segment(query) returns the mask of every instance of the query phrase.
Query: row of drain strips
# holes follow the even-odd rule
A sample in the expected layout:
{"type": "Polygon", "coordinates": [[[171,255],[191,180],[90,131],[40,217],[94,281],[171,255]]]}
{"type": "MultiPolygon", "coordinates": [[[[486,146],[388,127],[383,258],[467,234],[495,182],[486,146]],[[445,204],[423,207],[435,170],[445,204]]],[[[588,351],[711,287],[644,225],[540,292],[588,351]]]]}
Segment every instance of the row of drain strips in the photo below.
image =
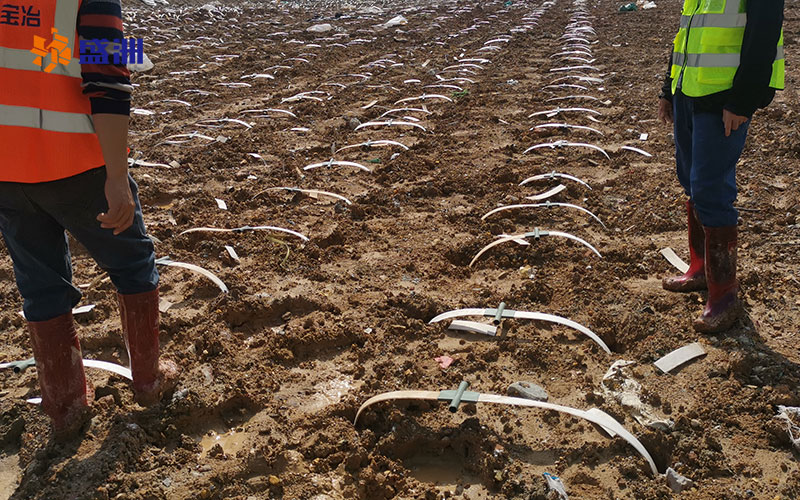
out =
{"type": "MultiPolygon", "coordinates": [[[[588,328],[569,319],[551,314],[507,309],[504,303],[497,308],[475,309],[462,309],[444,313],[434,318],[431,323],[460,317],[479,316],[493,317],[493,325],[479,322],[455,319],[447,328],[495,336],[503,318],[527,319],[551,322],[563,325],[578,331],[596,343],[606,352],[611,351],[600,337],[588,328]]],[[[511,235],[501,235],[481,249],[473,258],[469,265],[471,268],[488,250],[508,242],[515,242],[521,245],[529,245],[528,238],[536,240],[544,236],[561,237],[586,245],[596,256],[601,257],[600,252],[585,240],[566,232],[542,230],[537,227],[533,231],[511,235]]],[[[591,44],[585,37],[585,32],[593,33],[585,9],[578,8],[570,21],[562,38],[564,42],[561,53],[556,53],[557,57],[570,58],[576,57],[571,49],[581,42],[581,54],[586,56],[585,47],[591,44]]],[[[577,210],[587,214],[605,228],[603,222],[594,214],[585,208],[569,203],[554,203],[547,199],[566,189],[563,184],[540,194],[527,197],[529,201],[537,202],[502,206],[491,210],[481,218],[485,220],[495,214],[519,209],[563,207],[577,210]]],[[[574,176],[563,173],[554,172],[547,174],[534,175],[523,180],[520,184],[525,185],[538,181],[556,179],[572,180],[590,188],[586,182],[574,176]]],[[[532,28],[544,12],[556,2],[547,1],[526,18],[532,28]]],[[[555,89],[574,88],[559,86],[559,82],[569,79],[571,72],[557,78],[550,86],[555,89]]],[[[589,58],[583,58],[581,66],[587,65],[594,61],[589,58]]],[[[591,76],[580,75],[584,78],[596,78],[591,76]]],[[[575,5],[580,5],[583,0],[578,0],[575,5]]],[[[563,59],[568,62],[575,59],[563,59]]]]}
{"type": "MultiPolygon", "coordinates": [[[[610,155],[604,147],[588,141],[606,135],[598,128],[604,113],[595,108],[601,105],[608,106],[611,102],[595,95],[604,91],[604,76],[596,66],[592,48],[597,43],[595,31],[591,24],[591,17],[586,10],[585,0],[576,0],[573,13],[560,40],[561,44],[558,50],[550,56],[554,67],[548,71],[554,76],[541,90],[553,95],[544,102],[553,104],[557,107],[532,113],[527,118],[538,119],[566,118],[561,121],[550,121],[532,126],[530,130],[548,133],[553,131],[557,134],[580,134],[590,137],[583,141],[558,140],[536,144],[527,148],[523,154],[558,148],[583,148],[597,153],[610,160],[610,155]],[[565,122],[568,116],[573,122],[565,122]],[[579,119],[585,123],[574,123],[579,119]]],[[[599,217],[584,207],[569,203],[552,202],[548,200],[567,189],[563,183],[536,195],[525,197],[529,201],[536,202],[500,206],[482,216],[483,221],[497,213],[521,209],[560,208],[577,210],[585,214],[606,229],[605,225],[599,217]]],[[[557,231],[544,231],[537,228],[533,231],[517,235],[504,235],[481,249],[472,260],[470,267],[487,251],[500,244],[513,241],[522,244],[528,244],[526,237],[537,239],[542,236],[557,236],[573,240],[587,247],[598,257],[602,256],[598,249],[585,240],[571,234],[557,231]]],[[[591,186],[583,180],[569,173],[553,171],[549,173],[531,176],[521,181],[520,186],[543,180],[560,180],[578,183],[591,190],[591,186]]],[[[631,151],[647,156],[652,156],[645,151],[629,146],[624,146],[619,149],[631,151]]]]}
{"type": "MultiPolygon", "coordinates": [[[[375,89],[391,86],[388,82],[367,86],[368,81],[373,81],[379,71],[403,66],[397,54],[387,54],[361,66],[361,72],[336,76],[334,80],[321,83],[316,90],[300,92],[282,99],[276,107],[242,110],[239,114],[254,118],[265,118],[284,117],[300,119],[291,109],[284,109],[293,103],[304,101],[320,104],[332,98],[332,92],[354,85],[375,89]],[[331,87],[331,91],[321,91],[320,87],[331,87]]],[[[427,102],[453,101],[451,97],[441,94],[422,93],[423,95],[404,98],[395,102],[393,107],[374,120],[356,126],[355,130],[389,127],[400,127],[417,131],[428,132],[414,113],[432,114],[426,107],[427,102]]],[[[257,231],[277,232],[293,236],[303,241],[310,240],[305,234],[285,228],[269,225],[250,226],[246,225],[231,229],[198,227],[185,230],[179,234],[196,233],[216,234],[222,232],[243,233],[257,231]]],[[[254,197],[276,192],[299,192],[314,198],[326,196],[348,205],[353,203],[346,196],[332,191],[290,186],[274,186],[259,192],[254,197]]],[[[370,139],[360,143],[347,145],[336,149],[332,146],[333,154],[360,151],[375,147],[386,147],[405,152],[410,148],[398,140],[390,139],[370,139]]],[[[311,163],[303,167],[304,172],[324,167],[355,168],[359,171],[371,173],[371,168],[359,162],[331,158],[325,161],[311,163]]],[[[170,261],[164,265],[182,266],[198,272],[214,282],[224,293],[228,289],[221,280],[209,271],[198,266],[170,261]]],[[[199,123],[204,126],[220,127],[232,124],[242,125],[248,130],[253,126],[243,120],[227,118],[214,120],[203,120],[199,123]]],[[[442,73],[455,71],[475,74],[473,70],[480,67],[468,61],[461,61],[456,66],[443,69],[442,73]]],[[[447,78],[437,75],[437,81],[422,90],[435,89],[459,78],[447,78]]],[[[470,28],[451,35],[450,39],[469,32],[489,22],[477,20],[470,28]]],[[[508,41],[508,37],[493,38],[483,44],[484,48],[508,41]]],[[[309,127],[296,126],[288,130],[303,133],[312,131],[309,127]]],[[[226,250],[233,260],[239,260],[234,248],[226,245],[226,250]]],[[[267,166],[265,159],[258,152],[249,152],[249,156],[261,161],[267,166]]],[[[224,200],[216,199],[220,209],[226,209],[224,200]]],[[[374,101],[361,108],[368,109],[378,102],[374,101]]],[[[298,172],[300,179],[308,178],[303,172],[298,172]]],[[[197,132],[189,135],[188,141],[196,136],[197,132]]],[[[409,85],[419,81],[405,80],[409,85]]],[[[174,138],[174,144],[184,144],[174,138]]],[[[392,159],[401,153],[394,152],[392,159]]]]}
{"type": "MultiPolygon", "coordinates": [[[[291,31],[273,31],[253,40],[273,47],[282,42],[287,48],[298,47],[298,52],[285,56],[285,49],[280,52],[284,57],[274,65],[231,79],[224,76],[207,88],[186,88],[175,97],[151,101],[144,106],[175,106],[192,107],[192,103],[187,100],[196,97],[203,98],[205,104],[209,98],[219,97],[217,90],[221,88],[240,89],[257,86],[262,81],[272,81],[284,76],[288,79],[289,72],[309,64],[316,59],[324,59],[336,49],[368,45],[375,42],[377,38],[352,37],[348,32],[339,32],[324,36],[318,36],[308,43],[290,36],[303,31],[295,29],[291,31]]],[[[216,51],[235,48],[230,45],[251,38],[254,31],[272,23],[267,19],[257,17],[245,23],[248,37],[236,37],[236,31],[243,28],[235,23],[228,39],[205,36],[185,37],[177,48],[164,51],[160,55],[175,53],[190,55],[195,51],[203,51],[203,56],[197,55],[201,62],[195,69],[170,71],[168,75],[172,82],[185,81],[193,75],[207,74],[211,68],[242,57],[255,48],[248,47],[238,53],[208,54],[210,45],[216,51]]],[[[152,11],[146,19],[135,17],[127,22],[128,30],[132,33],[150,33],[156,31],[151,37],[155,46],[170,41],[181,40],[181,34],[169,28],[180,20],[182,24],[191,19],[192,11],[181,8],[164,13],[152,11]],[[175,12],[181,13],[186,17],[175,16],[175,12]],[[161,24],[160,29],[155,29],[155,24],[161,24]]],[[[241,13],[241,9],[229,6],[219,6],[205,14],[217,21],[223,21],[226,14],[241,13]]],[[[202,137],[196,134],[167,137],[162,144],[183,144],[202,137]]],[[[169,111],[155,111],[145,107],[131,109],[134,115],[150,116],[169,113],[169,111]]],[[[239,118],[274,117],[268,116],[248,115],[239,118]]],[[[188,83],[180,86],[190,87],[188,83]]]]}
{"type": "MultiPolygon", "coordinates": [[[[324,82],[315,90],[295,94],[284,98],[274,107],[255,109],[244,109],[239,111],[238,118],[205,118],[193,123],[196,127],[204,129],[166,137],[157,146],[164,145],[195,148],[205,148],[226,142],[229,138],[223,135],[210,136],[208,131],[236,127],[246,134],[254,127],[251,120],[266,119],[285,119],[302,120],[291,107],[294,103],[310,101],[318,104],[333,98],[335,91],[355,85],[364,85],[374,77],[373,72],[399,67],[403,63],[392,60],[397,54],[387,54],[363,66],[370,70],[340,75],[333,81],[324,82]]],[[[216,234],[223,233],[249,233],[259,231],[274,232],[295,237],[304,242],[309,241],[308,237],[298,231],[271,225],[247,225],[234,228],[194,227],[183,231],[179,235],[194,233],[216,234]]],[[[279,72],[295,69],[297,65],[306,65],[318,54],[309,52],[301,52],[294,57],[287,57],[277,65],[265,69],[261,72],[242,76],[242,80],[274,80],[279,72]]],[[[325,38],[316,38],[312,44],[293,39],[284,43],[304,46],[305,50],[316,50],[320,52],[323,47],[320,43],[327,41],[325,48],[329,51],[336,47],[371,44],[377,37],[352,39],[345,44],[337,42],[348,37],[348,33],[337,33],[325,38]]],[[[209,270],[194,264],[174,261],[167,256],[157,260],[158,265],[184,268],[195,272],[209,279],[225,294],[229,289],[222,280],[209,270]]],[[[275,186],[258,193],[256,197],[278,191],[301,192],[311,197],[329,196],[342,203],[351,204],[350,200],[339,194],[317,189],[305,189],[287,186],[275,186]]],[[[170,77],[179,80],[186,78],[198,72],[208,64],[219,65],[237,55],[213,55],[211,63],[204,63],[196,70],[170,73],[170,77]]],[[[187,89],[180,94],[204,99],[219,97],[217,93],[200,89],[187,89]]],[[[168,165],[131,159],[130,164],[143,167],[180,167],[176,161],[168,165]]],[[[191,103],[176,99],[160,100],[147,104],[169,103],[192,107],[191,103]]],[[[241,81],[223,85],[229,89],[243,89],[252,85],[241,81]]],[[[135,109],[133,114],[161,118],[155,112],[144,109],[135,109]]],[[[235,248],[226,244],[225,250],[234,261],[240,261],[235,248]]],[[[245,153],[267,166],[267,162],[259,152],[245,153]]],[[[294,126],[287,131],[302,133],[311,131],[308,127],[294,126]]],[[[204,41],[210,42],[203,37],[188,42],[187,50],[204,41]]],[[[218,208],[227,211],[227,204],[223,199],[215,198],[218,208]]],[[[277,32],[266,35],[270,39],[290,34],[287,32],[277,32]]],[[[289,243],[276,240],[286,246],[288,258],[289,243]]],[[[307,165],[307,169],[315,168],[322,165],[307,165]]],[[[250,175],[249,179],[256,180],[256,176],[250,175]]]]}
{"type": "MultiPolygon", "coordinates": [[[[320,102],[331,100],[334,96],[332,90],[346,88],[354,84],[363,84],[374,75],[368,69],[381,69],[401,67],[404,63],[391,60],[397,54],[387,54],[377,60],[362,66],[368,70],[339,76],[339,81],[324,82],[314,90],[301,92],[281,100],[281,105],[289,105],[290,109],[277,108],[246,109],[239,111],[239,118],[202,119],[193,125],[207,130],[228,127],[243,127],[249,130],[253,125],[246,120],[287,118],[300,119],[291,109],[291,104],[305,101],[320,102]]],[[[285,57],[276,64],[242,76],[236,81],[223,77],[212,87],[225,87],[229,89],[243,89],[255,86],[257,81],[275,80],[281,74],[285,74],[317,59],[324,59],[333,49],[369,45],[379,39],[374,36],[352,38],[348,32],[337,32],[329,36],[317,37],[309,43],[293,38],[282,41],[286,45],[300,47],[301,52],[285,57]]],[[[175,134],[164,138],[156,145],[206,146],[224,142],[230,138],[220,135],[215,136],[195,130],[189,133],[175,134]]],[[[190,88],[182,91],[177,98],[170,98],[151,101],[146,106],[181,106],[189,108],[194,105],[187,100],[197,96],[205,101],[209,98],[219,97],[219,93],[206,89],[190,88]]],[[[169,72],[170,78],[179,81],[240,57],[244,54],[216,54],[195,69],[169,72]]],[[[226,48],[230,42],[205,36],[200,36],[193,39],[188,39],[178,48],[167,52],[179,51],[185,54],[213,42],[215,49],[226,48]]],[[[279,38],[287,37],[302,30],[271,32],[255,41],[270,43],[279,38]]],[[[153,18],[132,22],[131,30],[135,32],[146,30],[153,18]]],[[[158,112],[145,108],[133,108],[133,115],[150,116],[169,113],[169,111],[158,112]]],[[[175,166],[135,159],[131,164],[147,167],[175,166]]],[[[296,126],[287,129],[292,132],[304,133],[312,131],[308,127],[296,126]]],[[[173,38],[169,34],[155,36],[157,45],[173,38]]],[[[231,9],[221,6],[220,9],[208,12],[212,16],[224,14],[231,9]]],[[[249,28],[257,27],[267,21],[256,20],[247,22],[249,28]]],[[[248,153],[252,158],[261,159],[259,153],[248,153]]],[[[166,22],[164,15],[156,17],[159,21],[166,22]]],[[[387,29],[385,25],[378,25],[374,29],[387,29]]],[[[356,35],[360,32],[372,30],[358,29],[356,35]]]]}
{"type": "MultiPolygon", "coordinates": [[[[551,57],[555,67],[548,71],[555,76],[541,89],[553,95],[545,101],[554,102],[568,102],[567,107],[559,107],[530,114],[529,118],[545,117],[550,118],[561,115],[578,116],[599,124],[602,113],[589,105],[569,104],[584,101],[602,101],[591,94],[594,89],[601,93],[603,80],[598,68],[592,65],[595,61],[591,47],[598,42],[589,40],[595,37],[595,32],[591,24],[591,18],[586,11],[584,0],[575,0],[575,8],[560,40],[561,46],[551,57]]],[[[530,203],[524,203],[500,206],[484,214],[481,219],[485,220],[496,214],[520,210],[558,208],[576,210],[590,217],[605,229],[605,225],[599,217],[584,207],[570,203],[552,202],[548,200],[567,189],[563,183],[541,193],[525,197],[530,203]]],[[[502,235],[482,248],[472,259],[470,266],[474,265],[486,252],[504,243],[514,242],[523,245],[529,245],[528,238],[536,240],[544,236],[553,236],[574,241],[587,247],[598,257],[602,257],[600,251],[584,239],[567,232],[544,230],[537,227],[533,231],[511,235],[502,235]]],[[[535,131],[563,131],[603,136],[603,132],[592,126],[560,122],[547,122],[530,127],[535,131]]],[[[522,186],[546,180],[560,180],[578,183],[591,190],[589,184],[577,177],[568,173],[554,171],[549,173],[530,176],[519,182],[522,186]]],[[[532,146],[525,150],[524,155],[541,148],[570,147],[588,148],[601,153],[609,158],[605,150],[595,144],[559,140],[532,146]]]]}
{"type": "MultiPolygon", "coordinates": [[[[377,38],[351,38],[348,33],[335,33],[328,37],[316,37],[311,44],[291,38],[289,31],[273,31],[256,40],[261,43],[274,44],[283,36],[286,46],[304,46],[297,54],[286,56],[277,64],[253,73],[243,75],[236,81],[223,76],[209,86],[190,88],[189,80],[218,68],[223,68],[225,63],[240,57],[253,48],[245,48],[240,53],[208,55],[210,46],[216,51],[225,51],[251,37],[236,36],[236,31],[245,31],[251,36],[255,28],[268,24],[269,20],[257,16],[243,26],[233,22],[227,39],[204,36],[191,37],[191,33],[178,33],[179,29],[186,30],[186,21],[199,10],[193,7],[179,7],[151,11],[146,18],[128,12],[128,30],[132,33],[154,33],[152,37],[155,46],[178,40],[182,42],[177,48],[163,51],[161,56],[179,52],[183,55],[190,55],[193,51],[202,50],[204,55],[196,57],[201,61],[197,68],[168,72],[170,82],[184,88],[176,97],[150,101],[142,107],[132,109],[132,114],[147,120],[156,127],[156,131],[143,134],[144,137],[160,134],[164,127],[158,125],[170,117],[175,107],[191,108],[200,100],[204,106],[211,100],[219,98],[222,91],[235,92],[272,80],[301,66],[306,66],[321,53],[374,42],[377,38]]],[[[253,119],[299,118],[291,109],[275,108],[249,109],[241,111],[237,117],[204,118],[194,122],[195,131],[165,137],[155,145],[199,149],[213,147],[229,140],[222,132],[229,134],[234,126],[246,134],[253,128],[253,119]]],[[[309,238],[297,231],[269,225],[244,225],[236,228],[193,227],[180,233],[245,233],[259,231],[278,232],[296,237],[306,242],[309,238]]],[[[175,261],[166,256],[157,259],[157,265],[182,268],[198,273],[211,281],[225,294],[229,288],[221,279],[209,270],[194,264],[175,261]]],[[[168,164],[150,161],[135,157],[128,160],[131,166],[147,168],[178,168],[181,164],[174,160],[168,164]]],[[[220,6],[203,13],[216,21],[226,20],[226,14],[242,12],[238,7],[220,6]]],[[[330,99],[330,94],[319,91],[312,93],[297,95],[281,100],[282,105],[304,100],[322,100],[322,94],[330,99]]],[[[350,81],[360,82],[370,78],[371,73],[344,75],[350,81]]],[[[233,260],[240,261],[233,246],[226,244],[225,249],[233,260]]],[[[261,161],[266,167],[266,160],[257,152],[248,152],[248,156],[261,161]]],[[[227,203],[217,197],[215,201],[220,210],[227,210],[227,203]]],[[[304,190],[308,195],[317,196],[323,194],[338,195],[314,190],[304,190]]],[[[292,131],[301,132],[308,129],[293,126],[292,131]]],[[[331,85],[340,88],[345,85],[331,85]]]]}
{"type": "MultiPolygon", "coordinates": [[[[448,401],[450,411],[456,412],[461,403],[489,403],[538,408],[565,413],[597,424],[612,436],[620,436],[626,441],[645,459],[654,475],[660,473],[645,446],[613,417],[597,408],[584,410],[545,402],[493,394],[484,394],[467,391],[468,384],[465,380],[456,390],[432,391],[394,391],[376,395],[364,402],[356,413],[355,424],[366,408],[380,402],[412,399],[448,401]]],[[[429,324],[451,320],[448,329],[497,336],[499,327],[503,337],[506,331],[501,325],[504,319],[544,321],[568,327],[581,333],[607,353],[612,352],[603,340],[590,329],[572,320],[552,314],[537,312],[512,310],[503,301],[495,308],[471,308],[452,310],[438,315],[430,320],[429,324]],[[483,317],[491,319],[491,324],[460,319],[466,317],[483,317]]],[[[514,241],[521,244],[528,244],[526,238],[538,239],[543,236],[562,236],[579,242],[589,247],[600,258],[600,253],[587,242],[570,234],[554,231],[543,231],[537,228],[533,232],[510,236],[502,235],[481,250],[471,262],[470,267],[485,251],[506,241],[514,241]]],[[[564,39],[566,51],[573,40],[567,39],[594,32],[588,22],[588,16],[583,9],[578,9],[567,28],[564,39]]],[[[564,203],[545,203],[519,205],[500,207],[484,215],[484,219],[496,213],[517,208],[562,206],[569,207],[585,212],[606,228],[597,216],[582,207],[564,203]]],[[[571,175],[562,173],[552,173],[530,177],[522,181],[522,185],[539,180],[558,178],[572,180],[588,187],[585,182],[571,175]]],[[[556,2],[546,2],[542,7],[524,19],[535,26],[537,18],[556,2]]],[[[462,72],[484,69],[465,65],[452,67],[453,71],[462,72]]],[[[479,52],[494,52],[501,49],[495,45],[483,46],[479,52]]],[[[458,59],[463,63],[478,64],[474,57],[464,58],[463,54],[458,59]]],[[[531,197],[534,201],[545,200],[554,194],[544,193],[538,197],[531,197]]],[[[562,185],[552,191],[557,193],[564,189],[562,185]]],[[[559,54],[559,57],[572,57],[574,54],[559,54]]],[[[583,7],[583,0],[577,0],[576,5],[583,7]]],[[[588,66],[592,62],[579,61],[588,66]]],[[[587,78],[596,78],[586,75],[578,75],[587,78]]],[[[574,88],[565,86],[556,88],[574,88]]]]}
{"type": "MultiPolygon", "coordinates": [[[[492,61],[486,53],[495,53],[511,40],[511,34],[490,37],[473,53],[468,54],[464,51],[449,65],[433,73],[433,79],[425,77],[428,81],[424,81],[420,78],[408,78],[403,81],[404,89],[418,89],[419,94],[400,98],[387,106],[378,106],[378,100],[374,100],[361,107],[362,110],[378,109],[369,120],[354,127],[354,132],[399,129],[402,133],[401,137],[383,138],[368,137],[364,140],[337,148],[332,147],[333,157],[323,161],[318,161],[302,167],[306,171],[322,167],[351,167],[367,173],[372,172],[372,168],[361,162],[337,159],[335,155],[355,153],[373,148],[384,147],[398,149],[389,159],[394,159],[404,151],[408,151],[410,146],[401,141],[410,133],[423,134],[433,133],[430,125],[426,121],[433,113],[431,106],[442,103],[453,103],[455,98],[468,92],[467,85],[475,84],[480,73],[492,61]]],[[[451,39],[474,31],[483,26],[491,26],[493,22],[485,20],[476,20],[473,25],[451,34],[447,38],[451,39]]],[[[522,24],[512,29],[509,33],[524,32],[534,27],[539,16],[532,17],[528,16],[522,18],[522,24]]],[[[373,64],[383,64],[393,62],[389,60],[378,60],[373,64]]],[[[504,9],[496,14],[508,13],[504,9]]]]}
{"type": "MultiPolygon", "coordinates": [[[[456,63],[445,67],[435,74],[435,81],[424,85],[420,79],[408,79],[403,82],[407,85],[422,85],[423,95],[402,98],[394,102],[394,106],[374,119],[357,126],[355,130],[390,127],[400,127],[416,131],[429,132],[418,116],[426,117],[432,113],[427,107],[428,103],[452,102],[453,98],[441,93],[425,93],[436,88],[456,92],[464,92],[462,85],[476,82],[479,74],[491,62],[490,55],[500,51],[512,38],[511,34],[491,37],[472,53],[463,52],[454,59],[456,63]]],[[[358,151],[375,147],[386,147],[407,151],[409,146],[395,139],[370,139],[363,142],[347,145],[334,150],[333,154],[358,151]]],[[[247,232],[256,230],[275,231],[294,236],[308,242],[308,237],[298,232],[275,226],[246,226],[230,229],[201,227],[189,229],[180,234],[196,232],[247,232]]],[[[278,191],[300,192],[314,197],[328,196],[350,205],[351,201],[343,195],[329,191],[288,186],[274,186],[266,189],[255,196],[278,191]]],[[[549,1],[521,19],[521,24],[509,30],[509,33],[523,33],[536,27],[541,16],[555,2],[549,1]]],[[[355,161],[330,159],[305,165],[302,170],[307,171],[323,167],[350,167],[366,172],[372,172],[371,168],[355,161]]],[[[331,96],[327,91],[313,90],[296,94],[282,99],[281,104],[305,101],[320,103],[326,100],[321,96],[331,96]]],[[[348,84],[340,83],[348,78],[359,80],[349,85],[361,84],[373,78],[373,73],[365,72],[338,76],[337,81],[324,82],[320,87],[346,88],[348,84]]],[[[298,118],[291,110],[275,107],[243,110],[241,114],[252,114],[256,117],[277,115],[298,118]]],[[[399,67],[403,64],[392,58],[397,58],[397,54],[388,54],[364,65],[366,69],[399,67]]],[[[203,120],[197,123],[210,127],[220,127],[233,123],[251,127],[246,121],[236,119],[223,118],[218,120],[203,120]]],[[[482,25],[492,25],[489,21],[477,20],[472,26],[450,35],[450,39],[475,30],[482,25]]],[[[536,238],[546,235],[573,237],[565,233],[551,232],[541,232],[537,230],[532,236],[536,238]]],[[[260,154],[252,152],[247,155],[267,163],[260,154]]],[[[236,259],[235,250],[226,247],[232,258],[236,259]]],[[[294,127],[289,130],[308,131],[306,127],[294,127]]],[[[378,102],[374,101],[361,108],[368,109],[378,102]]],[[[225,209],[224,201],[216,200],[221,209],[225,209]]],[[[380,88],[390,84],[371,85],[371,88],[380,88]]],[[[483,252],[506,239],[489,245],[483,252]]],[[[397,152],[392,155],[392,160],[401,153],[397,152]]],[[[533,177],[524,182],[529,182],[537,179],[533,177]]],[[[184,141],[174,141],[176,145],[184,141]]],[[[300,173],[301,179],[306,176],[300,173]]]]}

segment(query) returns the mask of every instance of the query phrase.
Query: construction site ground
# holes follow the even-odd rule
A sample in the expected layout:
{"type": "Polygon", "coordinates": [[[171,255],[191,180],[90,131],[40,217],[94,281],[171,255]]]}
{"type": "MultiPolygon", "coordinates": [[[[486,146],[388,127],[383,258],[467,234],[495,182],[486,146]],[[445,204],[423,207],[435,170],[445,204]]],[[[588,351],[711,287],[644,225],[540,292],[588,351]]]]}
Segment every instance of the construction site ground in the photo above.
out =
{"type": "MultiPolygon", "coordinates": [[[[798,458],[783,422],[775,418],[779,405],[798,406],[800,297],[800,136],[799,127],[800,4],[787,0],[785,9],[786,89],[755,115],[738,169],[739,271],[745,314],[727,333],[700,336],[691,328],[707,294],[665,292],[660,278],[676,271],[658,251],[669,246],[688,261],[683,193],[676,179],[671,128],[657,122],[657,99],[680,14],[680,2],[660,0],[655,8],[618,13],[621,2],[556,0],[426,2],[405,0],[382,5],[201,2],[164,6],[126,5],[126,36],[143,37],[154,69],[134,75],[131,158],[151,164],[131,167],[157,256],[204,267],[223,280],[227,293],[201,274],[161,265],[161,352],[183,368],[176,394],[149,410],[136,405],[127,379],[90,368],[95,416],[82,438],[66,445],[50,442],[48,417],[27,399],[39,396],[36,371],[0,370],[0,498],[41,499],[538,499],[549,498],[543,472],[559,475],[572,499],[800,499],[798,458]],[[527,380],[546,388],[550,402],[582,409],[599,408],[615,418],[645,445],[662,474],[669,466],[693,480],[695,486],[677,495],[621,437],[610,439],[584,420],[536,408],[464,403],[456,414],[434,401],[397,401],[374,404],[353,424],[360,404],[386,391],[455,389],[463,379],[478,393],[505,395],[510,383],[527,380]],[[547,100],[576,93],[569,87],[553,87],[567,28],[584,11],[597,82],[581,83],[596,100],[581,102],[602,115],[533,116],[535,112],[577,103],[547,100]],[[496,307],[501,301],[514,310],[556,314],[591,328],[612,352],[572,329],[539,321],[505,320],[503,338],[455,332],[428,320],[451,309],[496,307]],[[602,379],[616,360],[635,361],[625,372],[641,386],[640,400],[672,429],[642,425],[602,379]],[[606,228],[583,212],[563,207],[510,210],[480,218],[498,206],[517,203],[561,183],[567,188],[549,201],[573,203],[594,212],[606,228]],[[577,242],[554,236],[495,246],[470,266],[474,255],[497,236],[535,229],[570,232],[595,246],[602,258],[577,242]],[[698,341],[707,354],[668,375],[652,364],[671,350],[698,341]],[[392,125],[354,129],[394,107],[425,107],[432,113],[410,112],[424,128],[392,125]],[[273,230],[181,233],[195,227],[235,228],[274,225],[304,234],[309,240],[273,230]],[[609,153],[581,147],[525,149],[561,139],[598,145],[609,153]],[[443,71],[460,57],[491,59],[468,72],[443,71]],[[576,176],[592,187],[562,178],[519,184],[524,178],[554,171],[576,176]],[[410,148],[374,147],[338,148],[377,139],[395,140],[410,148]],[[353,202],[277,189],[295,187],[333,192],[353,202]],[[553,121],[589,126],[601,131],[531,127],[553,121]],[[303,170],[333,157],[372,169],[325,165],[303,170]],[[472,79],[437,89],[437,75],[472,79]],[[395,101],[428,93],[448,96],[394,105],[395,101]],[[308,27],[327,23],[332,31],[308,32],[308,27]],[[445,369],[434,359],[443,355],[455,360],[445,369]],[[407,24],[380,26],[400,14],[407,24]],[[268,108],[291,111],[251,113],[241,111],[268,108]],[[311,98],[281,101],[312,90],[311,98]],[[642,148],[651,157],[621,147],[642,148]]],[[[71,239],[75,278],[93,311],[76,316],[84,357],[127,365],[114,287],[83,247],[71,239]]],[[[0,257],[0,363],[32,356],[10,258],[4,248],[0,257]]]]}

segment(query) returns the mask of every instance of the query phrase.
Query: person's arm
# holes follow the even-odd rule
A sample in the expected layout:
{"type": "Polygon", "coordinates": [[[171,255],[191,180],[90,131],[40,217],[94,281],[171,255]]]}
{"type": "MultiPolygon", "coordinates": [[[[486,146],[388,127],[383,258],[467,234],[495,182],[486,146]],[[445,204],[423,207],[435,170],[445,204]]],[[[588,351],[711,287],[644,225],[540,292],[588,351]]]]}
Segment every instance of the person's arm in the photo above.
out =
{"type": "Polygon", "coordinates": [[[668,63],[664,79],[659,97],[672,102],[672,81],[671,77],[672,59],[672,50],[668,59],[668,63]]]}
{"type": "Polygon", "coordinates": [[[671,52],[668,61],[667,69],[659,96],[658,113],[658,118],[665,124],[672,123],[673,119],[672,104],[672,99],[673,97],[671,88],[672,84],[672,80],[670,76],[672,63],[672,56],[671,52]]]}
{"type": "Polygon", "coordinates": [[[130,118],[126,115],[105,113],[92,114],[93,122],[104,157],[106,172],[105,194],[109,207],[107,212],[98,214],[97,219],[103,228],[113,229],[115,235],[119,234],[132,225],[135,213],[135,204],[128,177],[127,150],[128,122],[130,118]]]}
{"type": "Polygon", "coordinates": [[[747,3],[747,22],[744,34],[739,67],[735,75],[731,91],[724,109],[735,116],[749,119],[762,103],[765,93],[768,89],[783,21],[784,0],[761,0],[747,3]]]}
{"type": "MultiPolygon", "coordinates": [[[[112,57],[107,64],[81,64],[83,93],[90,98],[93,123],[103,154],[107,176],[105,194],[109,208],[107,212],[98,214],[97,219],[103,228],[113,229],[114,234],[119,234],[133,224],[135,205],[128,180],[127,159],[127,142],[131,92],[130,73],[124,63],[114,65],[112,57]]],[[[124,42],[120,0],[83,0],[79,11],[78,22],[78,36],[84,40],[103,40],[124,42]]]]}

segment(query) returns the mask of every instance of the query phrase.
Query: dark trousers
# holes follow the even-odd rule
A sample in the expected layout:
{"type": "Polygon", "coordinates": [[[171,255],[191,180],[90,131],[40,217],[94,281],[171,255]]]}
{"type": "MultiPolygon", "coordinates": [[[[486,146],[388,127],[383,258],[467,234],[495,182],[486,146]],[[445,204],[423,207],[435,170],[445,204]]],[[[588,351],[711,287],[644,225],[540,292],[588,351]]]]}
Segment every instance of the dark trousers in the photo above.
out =
{"type": "Polygon", "coordinates": [[[738,219],[738,211],[733,207],[737,195],[736,178],[736,164],[743,150],[750,122],[749,120],[725,137],[721,111],[717,113],[695,111],[692,99],[677,91],[673,98],[674,133],[676,149],[677,176],[687,195],[693,202],[699,218],[704,226],[713,227],[736,226],[738,219]]]}
{"type": "Polygon", "coordinates": [[[153,243],[147,235],[143,221],[136,182],[129,178],[136,205],[134,224],[116,237],[111,229],[102,229],[96,215],[108,210],[104,189],[106,177],[105,167],[101,167],[61,180],[33,184],[0,182],[0,229],[13,262],[18,288],[24,300],[24,312],[28,321],[45,321],[69,312],[80,301],[81,293],[72,283],[72,266],[65,230],[83,245],[101,268],[107,272],[118,291],[123,294],[134,294],[154,290],[158,283],[153,243]]]}

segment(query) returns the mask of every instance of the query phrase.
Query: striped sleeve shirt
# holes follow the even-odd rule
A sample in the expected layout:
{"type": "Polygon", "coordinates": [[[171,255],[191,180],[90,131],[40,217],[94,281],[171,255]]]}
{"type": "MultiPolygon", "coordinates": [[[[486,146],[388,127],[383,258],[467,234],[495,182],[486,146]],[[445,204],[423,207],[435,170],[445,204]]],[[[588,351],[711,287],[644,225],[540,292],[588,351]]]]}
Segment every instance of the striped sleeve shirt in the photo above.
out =
{"type": "MultiPolygon", "coordinates": [[[[83,94],[90,98],[92,114],[104,113],[130,115],[130,96],[132,89],[129,71],[124,64],[116,64],[110,59],[108,64],[81,64],[83,94]]],[[[78,35],[81,40],[103,40],[123,42],[123,31],[121,5],[120,0],[82,0],[79,10],[77,26],[78,35]]]]}

